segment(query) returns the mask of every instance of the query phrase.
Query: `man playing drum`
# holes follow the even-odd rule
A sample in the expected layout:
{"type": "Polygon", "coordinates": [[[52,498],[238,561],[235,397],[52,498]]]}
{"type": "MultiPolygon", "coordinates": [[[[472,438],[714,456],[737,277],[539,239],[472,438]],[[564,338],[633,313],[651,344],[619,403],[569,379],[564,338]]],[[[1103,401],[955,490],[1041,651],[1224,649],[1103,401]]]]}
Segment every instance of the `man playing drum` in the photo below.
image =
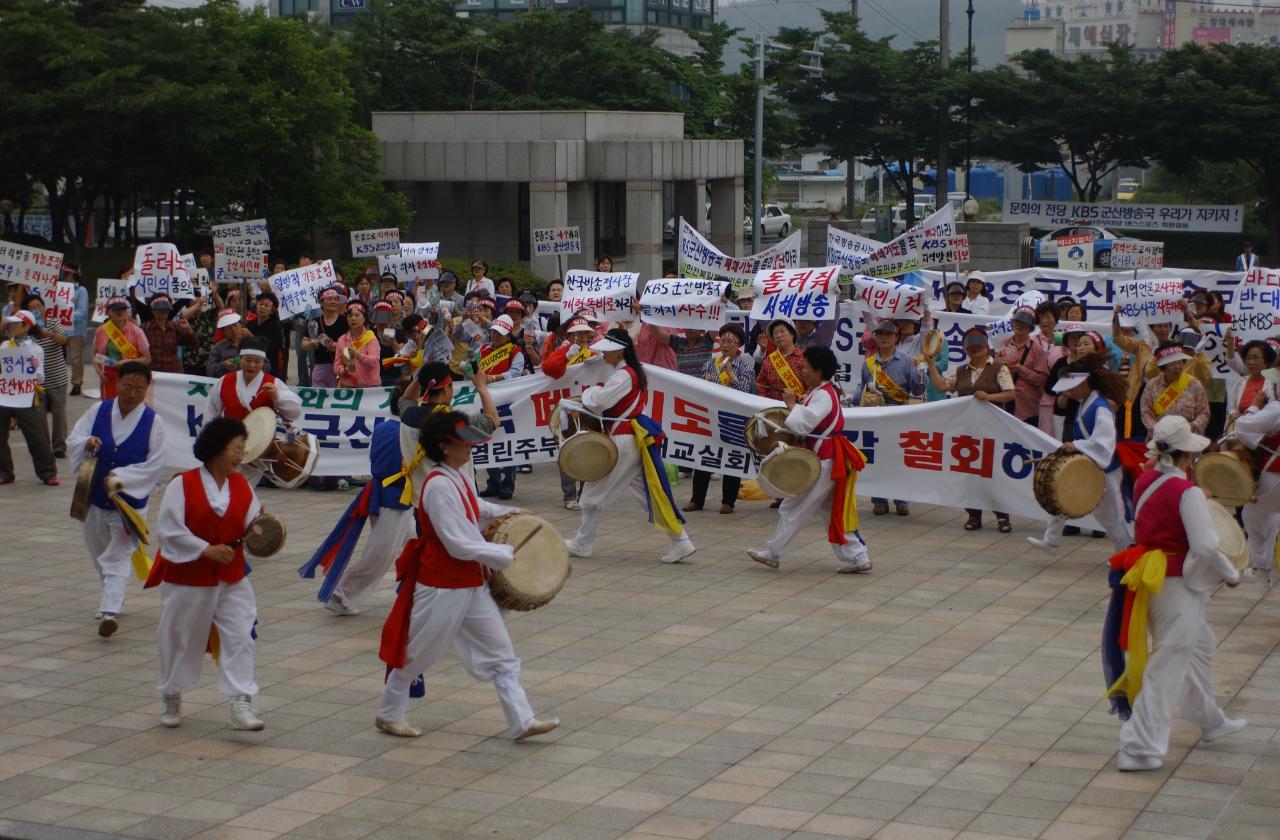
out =
{"type": "MultiPolygon", "coordinates": [[[[543,355],[541,371],[556,380],[564,377],[570,368],[578,366],[596,357],[589,347],[596,337],[595,330],[585,318],[575,315],[567,321],[565,327],[566,340],[559,347],[543,355]]],[[[560,478],[564,508],[571,510],[580,510],[581,506],[578,500],[580,491],[579,483],[560,470],[560,478]]]]}
{"type": "Polygon", "coordinates": [[[789,389],[783,395],[789,412],[785,422],[787,430],[806,436],[806,446],[817,454],[821,462],[819,478],[805,494],[784,499],[779,509],[779,522],[766,548],[747,550],[750,558],[773,569],[778,569],[786,546],[813,515],[829,508],[828,539],[840,565],[839,573],[865,573],[872,569],[865,542],[859,534],[855,493],[856,475],[866,464],[864,456],[843,434],[844,419],[838,391],[831,382],[837,371],[837,360],[830,348],[815,347],[804,350],[803,382],[808,394],[801,403],[797,394],[789,389]]]}
{"type": "MultiPolygon", "coordinates": [[[[269,407],[287,421],[295,421],[301,416],[302,405],[299,397],[280,380],[263,370],[267,356],[266,342],[256,337],[247,337],[241,341],[237,358],[237,369],[225,374],[212,386],[204,411],[206,422],[216,417],[223,416],[243,422],[250,412],[261,407],[269,407]]],[[[263,471],[253,463],[240,466],[252,486],[256,486],[263,471]]]]}
{"type": "Polygon", "coordinates": [[[1280,457],[1276,453],[1280,448],[1280,404],[1273,384],[1267,383],[1258,392],[1249,408],[1237,418],[1234,436],[1249,449],[1263,448],[1265,460],[1256,485],[1255,498],[1241,509],[1243,523],[1247,534],[1250,556],[1250,570],[1255,580],[1270,584],[1275,567],[1275,549],[1277,537],[1280,532],[1280,457]]]}
{"type": "Polygon", "coordinates": [[[405,721],[413,681],[452,646],[466,670],[479,680],[493,681],[507,721],[506,736],[519,740],[550,731],[559,725],[559,719],[537,720],[519,679],[520,661],[515,655],[505,623],[486,583],[492,571],[506,569],[514,560],[514,546],[485,541],[481,528],[492,519],[516,511],[478,497],[473,479],[464,470],[471,458],[471,447],[488,441],[494,428],[493,418],[471,419],[461,412],[434,412],[425,419],[418,441],[435,466],[427,475],[416,516],[422,535],[409,543],[397,561],[397,578],[402,582],[394,606],[384,626],[379,655],[389,668],[375,722],[377,729],[401,737],[417,737],[422,731],[405,721]]]}
{"type": "Polygon", "coordinates": [[[83,525],[84,540],[101,579],[102,593],[99,609],[95,616],[99,621],[99,636],[111,636],[118,629],[117,617],[122,609],[131,564],[139,542],[125,526],[115,505],[109,496],[110,488],[117,487],[120,498],[145,520],[148,496],[164,471],[165,440],[163,426],[152,409],[142,404],[152,377],[150,369],[140,362],[126,361],[117,367],[116,398],[104,400],[83,414],[68,437],[68,452],[73,472],[78,472],[86,456],[96,456],[88,513],[83,525]]]}
{"type": "MultiPolygon", "coordinates": [[[[1125,514],[1125,505],[1122,489],[1123,471],[1115,453],[1117,433],[1114,406],[1124,400],[1126,383],[1122,377],[1108,372],[1109,353],[1091,354],[1069,364],[1054,387],[1054,392],[1081,402],[1076,416],[1073,441],[1062,444],[1060,452],[1077,452],[1085,455],[1104,471],[1104,489],[1101,501],[1093,513],[1111,539],[1117,551],[1128,547],[1132,540],[1125,514]]],[[[1059,549],[1067,518],[1055,515],[1048,523],[1042,538],[1028,537],[1028,542],[1036,548],[1052,553],[1059,549]]]]}
{"type": "Polygon", "coordinates": [[[1137,544],[1110,558],[1113,595],[1104,632],[1104,665],[1113,707],[1123,720],[1116,766],[1121,771],[1158,770],[1168,747],[1174,706],[1180,706],[1184,719],[1200,728],[1203,741],[1211,742],[1245,728],[1245,719],[1228,719],[1214,697],[1212,667],[1216,641],[1204,614],[1211,591],[1221,581],[1234,588],[1239,582],[1239,574],[1219,549],[1219,535],[1203,492],[1185,477],[1194,455],[1209,446],[1209,440],[1194,433],[1183,416],[1169,415],[1156,422],[1148,452],[1156,467],[1140,475],[1135,485],[1137,544]],[[1146,658],[1148,626],[1154,641],[1154,651],[1146,658]],[[1126,632],[1127,656],[1120,654],[1121,634],[1126,632]]]}
{"type": "Polygon", "coordinates": [[[581,498],[581,522],[575,536],[565,542],[571,556],[590,557],[604,510],[629,489],[641,504],[647,504],[653,524],[671,537],[673,547],[659,559],[665,563],[676,563],[694,553],[696,549],[683,527],[683,521],[676,507],[661,459],[661,428],[642,413],[647,400],[647,381],[630,336],[625,329],[615,328],[591,345],[591,350],[604,353],[604,362],[614,370],[604,384],[585,388],[579,401],[562,400],[562,410],[584,410],[604,419],[604,432],[613,436],[617,451],[617,461],[610,473],[600,480],[585,482],[581,498]]]}
{"type": "MultiPolygon", "coordinates": [[[[925,393],[926,383],[912,357],[897,350],[900,331],[899,323],[893,319],[881,319],[872,331],[878,352],[868,356],[861,370],[861,380],[854,397],[854,405],[904,405],[913,399],[921,399],[925,393]]],[[[880,516],[888,513],[888,499],[873,498],[873,515],[880,516]]],[[[909,514],[908,501],[894,500],[896,514],[903,517],[909,514]]]]}

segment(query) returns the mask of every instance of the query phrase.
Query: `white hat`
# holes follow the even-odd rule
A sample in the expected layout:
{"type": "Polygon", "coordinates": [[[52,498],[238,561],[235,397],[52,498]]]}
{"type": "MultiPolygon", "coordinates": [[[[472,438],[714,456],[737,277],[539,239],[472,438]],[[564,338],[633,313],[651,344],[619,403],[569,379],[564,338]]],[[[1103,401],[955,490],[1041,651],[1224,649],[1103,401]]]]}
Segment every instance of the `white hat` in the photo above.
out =
{"type": "Polygon", "coordinates": [[[754,296],[754,291],[752,285],[746,285],[737,290],[735,300],[741,300],[752,299],[754,296]]]}
{"type": "Polygon", "coordinates": [[[616,352],[626,350],[627,346],[607,336],[600,338],[589,346],[589,349],[599,352],[616,352]]]}
{"type": "Polygon", "coordinates": [[[1174,451],[1192,453],[1201,452],[1209,446],[1210,440],[1206,437],[1194,433],[1185,417],[1167,414],[1157,422],[1152,434],[1152,439],[1148,447],[1149,452],[1158,455],[1166,454],[1174,451]]]}
{"type": "Polygon", "coordinates": [[[568,322],[565,333],[586,332],[595,332],[595,329],[583,318],[571,318],[568,322]]]}
{"type": "Polygon", "coordinates": [[[490,325],[490,329],[504,335],[510,335],[514,328],[514,321],[508,315],[502,315],[492,321],[490,325]]]}
{"type": "Polygon", "coordinates": [[[229,326],[241,322],[241,316],[233,310],[225,309],[219,315],[216,324],[216,328],[223,329],[229,326]]]}
{"type": "Polygon", "coordinates": [[[1155,356],[1155,360],[1158,367],[1162,367],[1173,362],[1186,362],[1192,359],[1184,350],[1183,345],[1171,342],[1169,346],[1163,346],[1157,349],[1155,356]]]}
{"type": "Polygon", "coordinates": [[[12,315],[8,316],[4,319],[6,323],[24,324],[29,327],[35,326],[36,320],[34,314],[27,310],[23,309],[15,311],[12,315]]]}
{"type": "Polygon", "coordinates": [[[1055,384],[1052,389],[1053,393],[1063,393],[1083,383],[1088,380],[1088,373],[1084,372],[1074,372],[1061,377],[1055,384]]]}

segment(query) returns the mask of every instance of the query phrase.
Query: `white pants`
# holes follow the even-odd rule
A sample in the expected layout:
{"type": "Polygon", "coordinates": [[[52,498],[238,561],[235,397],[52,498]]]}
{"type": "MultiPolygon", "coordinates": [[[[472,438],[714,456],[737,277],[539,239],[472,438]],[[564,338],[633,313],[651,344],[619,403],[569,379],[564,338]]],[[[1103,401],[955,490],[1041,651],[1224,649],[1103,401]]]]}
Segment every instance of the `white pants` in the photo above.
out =
{"type": "Polygon", "coordinates": [[[258,694],[258,686],[254,678],[255,643],[252,633],[256,617],[256,596],[247,577],[231,585],[223,583],[209,587],[180,585],[165,582],[161,585],[162,609],[158,630],[160,657],[160,676],[159,689],[163,695],[177,695],[199,681],[211,626],[216,626],[219,638],[219,691],[229,697],[258,694]]]}
{"type": "Polygon", "coordinates": [[[512,738],[524,731],[533,723],[534,715],[519,679],[520,660],[515,657],[510,637],[499,609],[486,586],[451,589],[430,587],[419,583],[416,587],[409,628],[405,667],[391,670],[386,680],[378,715],[382,720],[397,721],[404,719],[409,703],[409,691],[412,681],[438,660],[452,646],[466,671],[478,680],[493,681],[508,724],[507,735],[512,738]]]}
{"type": "Polygon", "coordinates": [[[1247,534],[1251,568],[1264,572],[1276,567],[1275,550],[1277,536],[1280,531],[1280,473],[1264,472],[1258,482],[1256,492],[1258,502],[1245,505],[1242,509],[1242,520],[1247,534]]]}
{"type": "Polygon", "coordinates": [[[1147,661],[1142,684],[1130,718],[1120,729],[1120,752],[1137,757],[1162,757],[1167,751],[1174,706],[1180,706],[1184,719],[1204,731],[1222,724],[1226,717],[1214,698],[1212,668],[1216,641],[1204,615],[1210,593],[1192,590],[1178,577],[1166,578],[1159,594],[1151,600],[1149,623],[1156,646],[1147,661]]]}
{"type": "Polygon", "coordinates": [[[382,508],[378,516],[372,519],[369,525],[370,529],[363,552],[358,559],[348,565],[335,591],[354,601],[358,600],[382,579],[414,531],[414,509],[382,508]]]}
{"type": "MultiPolygon", "coordinates": [[[[634,436],[615,435],[613,439],[618,449],[618,460],[612,471],[602,479],[584,484],[579,501],[582,508],[580,526],[573,540],[581,547],[590,548],[595,540],[604,509],[610,506],[629,490],[647,512],[647,492],[641,459],[634,436]]],[[[670,535],[673,542],[688,538],[683,528],[678,535],[670,535]]]]}
{"type": "MultiPolygon", "coordinates": [[[[1125,509],[1122,488],[1122,468],[1105,473],[1103,496],[1093,515],[1112,541],[1117,552],[1124,549],[1133,543],[1130,526],[1125,517],[1125,509]]],[[[1068,521],[1066,517],[1055,516],[1048,521],[1044,534],[1044,541],[1056,545],[1060,544],[1064,529],[1068,521]]]]}
{"type": "MultiPolygon", "coordinates": [[[[831,477],[833,461],[826,459],[821,462],[820,474],[815,484],[804,494],[784,499],[778,510],[779,520],[774,533],[768,544],[768,550],[776,559],[781,559],[786,547],[805,525],[816,515],[824,519],[829,518],[834,486],[831,477]]],[[[846,544],[829,543],[838,561],[851,566],[863,566],[869,561],[867,547],[857,531],[844,533],[846,544]]]]}
{"type": "MultiPolygon", "coordinates": [[[[120,512],[113,506],[110,511],[91,505],[83,527],[84,540],[99,577],[102,588],[99,610],[105,613],[117,614],[121,612],[129,578],[132,573],[131,557],[138,545],[135,539],[124,526],[120,512]]],[[[145,520],[147,511],[145,507],[139,513],[145,520]]]]}

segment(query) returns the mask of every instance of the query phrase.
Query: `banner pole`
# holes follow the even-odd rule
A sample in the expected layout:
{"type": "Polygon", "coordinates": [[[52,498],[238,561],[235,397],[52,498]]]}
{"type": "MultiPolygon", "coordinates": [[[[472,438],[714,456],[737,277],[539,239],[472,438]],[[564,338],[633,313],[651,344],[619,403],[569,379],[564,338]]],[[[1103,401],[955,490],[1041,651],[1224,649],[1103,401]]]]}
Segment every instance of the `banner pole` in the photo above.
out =
{"type": "Polygon", "coordinates": [[[563,258],[561,254],[557,253],[557,260],[558,274],[557,278],[563,282],[564,272],[562,261],[563,258]]]}

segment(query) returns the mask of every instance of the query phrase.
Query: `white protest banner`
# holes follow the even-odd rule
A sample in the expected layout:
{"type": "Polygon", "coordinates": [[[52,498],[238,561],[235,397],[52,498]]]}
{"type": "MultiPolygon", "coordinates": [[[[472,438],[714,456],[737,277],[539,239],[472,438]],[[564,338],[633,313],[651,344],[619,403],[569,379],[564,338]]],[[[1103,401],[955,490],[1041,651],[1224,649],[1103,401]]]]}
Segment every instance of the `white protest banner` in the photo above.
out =
{"type": "Polygon", "coordinates": [[[1272,338],[1280,333],[1280,270],[1257,267],[1247,272],[1227,310],[1232,317],[1231,326],[1233,335],[1243,341],[1272,338]]]}
{"type": "Polygon", "coordinates": [[[880,247],[855,268],[854,273],[880,278],[899,276],[920,269],[920,253],[914,246],[915,240],[904,234],[880,247]]]}
{"type": "Polygon", "coordinates": [[[390,229],[375,229],[355,231],[350,232],[352,256],[356,258],[364,258],[387,255],[397,257],[400,253],[400,233],[397,228],[390,229]]]}
{"type": "Polygon", "coordinates": [[[838,266],[828,266],[820,268],[806,268],[761,270],[753,281],[753,296],[751,318],[767,321],[782,317],[794,320],[829,320],[836,317],[837,286],[840,270],[838,266]]]}
{"type": "Polygon", "coordinates": [[[60,325],[65,328],[71,328],[74,319],[75,297],[76,287],[74,283],[59,281],[56,285],[52,295],[45,298],[46,306],[46,314],[52,317],[60,325]]]}
{"type": "Polygon", "coordinates": [[[143,301],[152,294],[163,293],[175,298],[191,296],[191,283],[178,248],[170,243],[157,242],[141,245],[136,248],[131,281],[143,301]]]}
{"type": "Polygon", "coordinates": [[[261,283],[268,275],[267,254],[260,246],[250,243],[226,243],[214,256],[214,269],[213,280],[219,284],[261,283]]]}
{"type": "Polygon", "coordinates": [[[1113,283],[1113,300],[1118,308],[1120,323],[1124,326],[1169,322],[1180,323],[1184,317],[1185,309],[1183,282],[1178,278],[1137,279],[1113,283]]]}
{"type": "Polygon", "coordinates": [[[909,229],[903,236],[913,241],[916,248],[920,248],[919,242],[924,239],[946,238],[956,236],[957,232],[955,226],[954,207],[948,203],[909,229]]]}
{"type": "Polygon", "coordinates": [[[107,302],[111,297],[123,297],[128,298],[131,281],[122,279],[99,279],[97,285],[95,305],[91,320],[96,323],[103,323],[108,319],[107,302]]]}
{"type": "Polygon", "coordinates": [[[399,284],[413,284],[420,280],[428,280],[437,279],[441,272],[439,260],[440,243],[400,243],[399,253],[395,255],[378,255],[378,270],[380,275],[390,272],[395,275],[399,284]]]}
{"type": "Polygon", "coordinates": [[[1091,234],[1085,233],[1059,237],[1055,242],[1057,250],[1057,258],[1058,266],[1064,269],[1079,271],[1092,271],[1094,266],[1094,241],[1091,234]]]}
{"type": "Polygon", "coordinates": [[[260,251],[267,251],[270,247],[270,241],[266,219],[253,219],[212,226],[211,231],[214,242],[215,255],[221,251],[223,246],[232,243],[257,246],[260,251]]]}
{"type": "Polygon", "coordinates": [[[889,318],[922,318],[926,308],[924,301],[924,290],[918,287],[890,280],[856,275],[853,279],[853,298],[860,310],[870,313],[874,319],[889,318]]]}
{"type": "Polygon", "coordinates": [[[827,265],[839,265],[842,277],[851,277],[858,273],[861,264],[882,246],[881,242],[843,231],[829,224],[827,231],[826,260],[827,265]]]}
{"type": "Polygon", "coordinates": [[[1027,222],[1033,227],[1050,228],[1078,224],[1096,225],[1112,229],[1134,230],[1239,233],[1243,230],[1244,208],[1239,205],[1154,205],[1123,203],[1085,203],[1036,200],[1005,200],[1003,208],[1002,222],[1027,222]]]}
{"type": "Polygon", "coordinates": [[[920,267],[949,266],[968,263],[971,257],[968,235],[958,234],[953,236],[930,238],[920,238],[919,243],[920,267]]]}
{"type": "Polygon", "coordinates": [[[751,284],[758,272],[764,270],[800,267],[801,236],[800,231],[794,231],[784,239],[767,249],[758,253],[740,258],[730,257],[718,250],[691,225],[681,219],[677,256],[677,271],[681,277],[730,281],[735,291],[751,284]]]}
{"type": "Polygon", "coordinates": [[[320,289],[337,281],[337,276],[330,259],[278,273],[268,278],[267,283],[272,292],[279,298],[279,314],[282,319],[305,313],[309,309],[317,306],[317,296],[320,289]]]}
{"type": "Polygon", "coordinates": [[[563,292],[560,307],[562,324],[579,311],[585,311],[602,321],[611,322],[630,320],[634,317],[632,306],[635,301],[639,274],[631,272],[599,272],[580,270],[571,270],[565,273],[563,292]]]}
{"type": "Polygon", "coordinates": [[[189,272],[192,280],[192,295],[199,298],[206,299],[210,298],[212,289],[208,270],[201,268],[196,268],[194,272],[189,272]]]}
{"type": "Polygon", "coordinates": [[[53,289],[61,270],[63,256],[59,253],[11,242],[0,242],[0,281],[12,284],[26,285],[37,291],[48,291],[53,289]]]}
{"type": "Polygon", "coordinates": [[[27,342],[17,347],[0,347],[0,408],[31,408],[34,403],[40,367],[40,346],[34,342],[27,342]]]}
{"type": "Polygon", "coordinates": [[[1150,242],[1134,240],[1117,240],[1112,243],[1110,262],[1110,268],[1115,269],[1161,269],[1164,263],[1163,252],[1164,242],[1150,242]]]}
{"type": "Polygon", "coordinates": [[[534,256],[557,256],[567,254],[577,254],[582,253],[582,244],[579,226],[553,228],[536,228],[532,230],[531,239],[534,256]]]}
{"type": "Polygon", "coordinates": [[[640,321],[657,326],[677,329],[718,330],[725,322],[729,306],[722,299],[729,285],[726,281],[669,278],[647,281],[640,299],[641,312],[640,321]]]}

